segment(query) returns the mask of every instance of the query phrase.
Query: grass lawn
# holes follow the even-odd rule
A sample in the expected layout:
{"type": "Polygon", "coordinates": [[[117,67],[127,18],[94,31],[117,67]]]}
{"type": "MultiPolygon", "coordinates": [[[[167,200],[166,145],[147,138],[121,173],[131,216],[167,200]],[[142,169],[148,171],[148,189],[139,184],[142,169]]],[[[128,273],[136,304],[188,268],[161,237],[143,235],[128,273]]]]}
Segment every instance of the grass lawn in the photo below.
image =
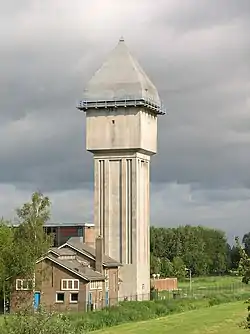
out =
{"type": "Polygon", "coordinates": [[[242,301],[240,302],[229,303],[211,307],[168,316],[163,318],[147,321],[127,324],[118,326],[104,330],[94,332],[92,333],[113,334],[140,334],[145,333],[156,334],[160,333],[191,334],[202,334],[206,333],[219,334],[239,334],[248,333],[248,331],[238,325],[246,318],[246,305],[242,301]]]}
{"type": "MultiPolygon", "coordinates": [[[[210,277],[192,277],[192,286],[194,289],[197,288],[203,288],[201,287],[208,288],[219,287],[224,288],[226,287],[235,285],[236,286],[244,286],[244,285],[241,281],[242,277],[232,276],[214,276],[210,277]]],[[[179,282],[178,283],[178,287],[181,288],[189,288],[189,281],[188,277],[185,281],[179,282]]]]}

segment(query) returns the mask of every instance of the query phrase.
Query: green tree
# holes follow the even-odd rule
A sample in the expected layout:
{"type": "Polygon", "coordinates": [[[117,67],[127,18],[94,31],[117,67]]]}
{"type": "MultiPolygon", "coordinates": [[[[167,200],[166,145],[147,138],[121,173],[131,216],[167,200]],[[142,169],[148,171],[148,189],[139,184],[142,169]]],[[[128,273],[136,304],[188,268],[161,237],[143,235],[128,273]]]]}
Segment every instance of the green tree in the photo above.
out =
{"type": "Polygon", "coordinates": [[[50,203],[49,198],[38,192],[32,193],[31,202],[25,203],[21,208],[17,209],[17,216],[20,224],[14,229],[14,249],[12,261],[15,263],[15,268],[13,268],[13,272],[26,275],[33,273],[36,260],[48,251],[52,244],[52,237],[47,235],[44,231],[44,225],[50,217],[50,203]]]}
{"type": "Polygon", "coordinates": [[[186,274],[186,267],[184,262],[183,261],[180,257],[175,257],[173,260],[173,272],[174,276],[181,280],[185,278],[186,274]]]}
{"type": "Polygon", "coordinates": [[[246,234],[243,237],[242,242],[244,246],[244,249],[248,256],[250,256],[250,232],[246,234]]]}
{"type": "Polygon", "coordinates": [[[165,258],[161,259],[161,261],[160,272],[162,277],[173,277],[174,273],[174,269],[173,265],[169,259],[168,258],[165,258]]]}
{"type": "Polygon", "coordinates": [[[150,273],[151,275],[154,274],[160,273],[161,267],[161,263],[160,259],[155,256],[151,253],[150,254],[150,273]]]}

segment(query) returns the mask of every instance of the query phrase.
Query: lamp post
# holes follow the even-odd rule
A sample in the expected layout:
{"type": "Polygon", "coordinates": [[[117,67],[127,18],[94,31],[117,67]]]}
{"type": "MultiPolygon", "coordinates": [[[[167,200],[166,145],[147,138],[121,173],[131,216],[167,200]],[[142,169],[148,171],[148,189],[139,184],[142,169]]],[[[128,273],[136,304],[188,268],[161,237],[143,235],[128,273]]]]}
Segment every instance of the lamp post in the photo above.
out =
{"type": "Polygon", "coordinates": [[[189,283],[190,295],[192,291],[192,273],[191,269],[187,268],[184,269],[188,272],[189,272],[189,283]]]}

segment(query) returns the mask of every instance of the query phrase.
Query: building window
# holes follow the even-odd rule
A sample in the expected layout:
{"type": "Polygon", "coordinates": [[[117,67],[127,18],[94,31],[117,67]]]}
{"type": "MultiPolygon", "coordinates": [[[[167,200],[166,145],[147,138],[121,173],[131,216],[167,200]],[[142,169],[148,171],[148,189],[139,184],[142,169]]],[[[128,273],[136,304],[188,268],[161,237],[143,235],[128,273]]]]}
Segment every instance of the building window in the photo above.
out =
{"type": "Polygon", "coordinates": [[[60,292],[59,292],[57,293],[56,294],[56,302],[59,303],[64,303],[64,293],[60,292]]]}
{"type": "Polygon", "coordinates": [[[93,281],[95,282],[90,282],[90,289],[93,290],[102,290],[102,281],[93,281]]]}
{"type": "Polygon", "coordinates": [[[78,301],[78,293],[71,293],[70,296],[70,303],[77,303],[78,301]]]}
{"type": "Polygon", "coordinates": [[[34,286],[34,280],[32,279],[17,279],[16,282],[16,290],[33,290],[34,286]]]}
{"type": "Polygon", "coordinates": [[[104,272],[105,276],[105,290],[109,290],[109,272],[106,268],[104,272]]]}
{"type": "Polygon", "coordinates": [[[62,279],[61,282],[61,290],[79,290],[79,280],[69,279],[62,279]]]}

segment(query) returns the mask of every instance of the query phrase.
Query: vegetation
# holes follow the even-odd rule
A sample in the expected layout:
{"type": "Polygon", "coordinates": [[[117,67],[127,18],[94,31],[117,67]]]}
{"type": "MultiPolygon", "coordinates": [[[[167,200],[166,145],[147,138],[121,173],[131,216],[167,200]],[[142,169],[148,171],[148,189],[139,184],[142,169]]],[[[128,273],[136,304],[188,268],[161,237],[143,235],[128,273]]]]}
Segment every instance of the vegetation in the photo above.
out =
{"type": "MultiPolygon", "coordinates": [[[[199,299],[159,300],[155,301],[133,302],[122,302],[118,307],[111,307],[100,311],[83,313],[71,313],[63,315],[46,313],[41,310],[31,317],[30,312],[24,312],[19,314],[6,316],[0,324],[0,332],[4,334],[24,334],[29,333],[40,334],[41,332],[45,334],[80,334],[96,330],[114,326],[125,323],[143,321],[150,319],[158,318],[177,313],[193,310],[197,310],[228,302],[236,301],[246,299],[247,293],[241,293],[239,294],[223,294],[206,297],[199,299]]],[[[137,334],[137,331],[131,331],[137,334]]]]}
{"type": "Polygon", "coordinates": [[[0,296],[3,296],[4,290],[6,294],[10,290],[11,278],[20,275],[26,277],[33,275],[36,260],[46,252],[51,245],[52,239],[44,233],[43,228],[44,223],[50,218],[50,202],[48,198],[39,193],[33,193],[30,203],[25,203],[21,208],[17,209],[17,214],[18,226],[14,227],[9,221],[1,220],[0,225],[0,296]]]}
{"type": "Polygon", "coordinates": [[[180,334],[207,333],[220,334],[243,334],[247,331],[242,327],[240,325],[245,313],[243,302],[235,302],[233,303],[224,304],[208,308],[203,308],[196,310],[178,314],[171,315],[167,317],[141,322],[126,324],[103,330],[97,331],[94,333],[113,334],[136,334],[147,333],[156,334],[160,333],[173,334],[171,333],[180,334]]]}
{"type": "MultiPolygon", "coordinates": [[[[151,269],[151,274],[158,273],[164,277],[175,276],[181,280],[185,275],[185,269],[191,269],[192,275],[196,276],[215,275],[222,275],[228,273],[233,270],[237,270],[240,258],[239,250],[236,246],[231,247],[227,242],[225,232],[200,226],[196,227],[187,225],[176,228],[161,228],[151,227],[150,232],[151,269]]],[[[245,246],[250,248],[250,233],[249,236],[245,235],[243,239],[243,244],[245,241],[245,246]]]]}
{"type": "Polygon", "coordinates": [[[65,315],[59,314],[48,313],[41,310],[35,315],[31,315],[29,311],[24,311],[11,316],[5,318],[0,325],[1,334],[26,334],[30,333],[35,334],[77,334],[75,329],[72,323],[65,315]]]}

